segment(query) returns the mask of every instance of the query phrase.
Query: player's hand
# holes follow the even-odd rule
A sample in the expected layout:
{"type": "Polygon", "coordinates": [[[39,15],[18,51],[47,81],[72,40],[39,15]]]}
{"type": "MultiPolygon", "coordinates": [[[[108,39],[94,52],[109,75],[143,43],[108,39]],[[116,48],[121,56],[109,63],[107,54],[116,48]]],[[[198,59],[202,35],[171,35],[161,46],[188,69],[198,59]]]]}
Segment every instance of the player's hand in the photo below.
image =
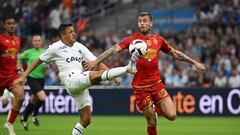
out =
{"type": "Polygon", "coordinates": [[[116,78],[112,80],[115,84],[117,86],[121,85],[120,84],[120,80],[117,78],[116,78]]]}
{"type": "Polygon", "coordinates": [[[23,85],[25,80],[25,78],[21,77],[16,79],[15,79],[12,85],[14,87],[16,87],[18,85],[23,85]]]}
{"type": "Polygon", "coordinates": [[[205,67],[203,67],[205,66],[200,63],[197,62],[194,64],[195,68],[199,71],[197,72],[204,73],[206,71],[205,67]]]}
{"type": "Polygon", "coordinates": [[[98,67],[99,63],[96,59],[95,61],[91,61],[87,62],[84,61],[83,63],[83,67],[85,71],[92,70],[96,70],[98,67]]]}

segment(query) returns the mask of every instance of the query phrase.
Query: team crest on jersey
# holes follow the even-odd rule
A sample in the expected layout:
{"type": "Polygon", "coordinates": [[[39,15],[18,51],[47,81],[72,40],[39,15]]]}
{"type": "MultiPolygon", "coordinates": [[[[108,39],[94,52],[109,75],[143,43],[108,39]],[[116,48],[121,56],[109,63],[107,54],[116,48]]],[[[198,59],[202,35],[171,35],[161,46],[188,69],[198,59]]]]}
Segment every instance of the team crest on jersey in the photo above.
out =
{"type": "Polygon", "coordinates": [[[155,38],[151,38],[151,39],[156,46],[158,44],[158,40],[155,38]]]}
{"type": "Polygon", "coordinates": [[[80,55],[82,52],[80,49],[79,51],[80,55]]]}
{"type": "Polygon", "coordinates": [[[146,42],[148,46],[152,46],[150,45],[152,44],[150,40],[146,40],[148,41],[146,42]]]}

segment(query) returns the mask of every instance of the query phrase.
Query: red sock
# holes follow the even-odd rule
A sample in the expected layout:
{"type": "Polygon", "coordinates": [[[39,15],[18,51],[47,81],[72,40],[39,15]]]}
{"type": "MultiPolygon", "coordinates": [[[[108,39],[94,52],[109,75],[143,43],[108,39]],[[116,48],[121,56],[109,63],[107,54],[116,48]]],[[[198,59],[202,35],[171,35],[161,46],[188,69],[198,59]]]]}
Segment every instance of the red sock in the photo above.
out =
{"type": "Polygon", "coordinates": [[[16,110],[12,108],[9,116],[8,121],[9,123],[13,124],[19,113],[19,110],[16,110]]]}
{"type": "Polygon", "coordinates": [[[147,129],[148,135],[157,135],[157,132],[156,127],[147,127],[147,129]]]}

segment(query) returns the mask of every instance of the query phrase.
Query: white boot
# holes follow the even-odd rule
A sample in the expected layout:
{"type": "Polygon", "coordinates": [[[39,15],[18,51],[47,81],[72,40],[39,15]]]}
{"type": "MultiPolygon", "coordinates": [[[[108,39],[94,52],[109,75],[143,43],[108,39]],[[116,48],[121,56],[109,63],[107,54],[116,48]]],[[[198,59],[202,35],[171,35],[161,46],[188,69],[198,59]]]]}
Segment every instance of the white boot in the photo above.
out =
{"type": "Polygon", "coordinates": [[[14,128],[12,124],[8,122],[7,121],[4,125],[4,126],[8,131],[9,135],[16,135],[16,132],[15,134],[14,128]]]}
{"type": "Polygon", "coordinates": [[[132,61],[129,61],[128,65],[127,66],[127,72],[131,74],[136,74],[137,70],[136,67],[136,63],[132,61]]]}

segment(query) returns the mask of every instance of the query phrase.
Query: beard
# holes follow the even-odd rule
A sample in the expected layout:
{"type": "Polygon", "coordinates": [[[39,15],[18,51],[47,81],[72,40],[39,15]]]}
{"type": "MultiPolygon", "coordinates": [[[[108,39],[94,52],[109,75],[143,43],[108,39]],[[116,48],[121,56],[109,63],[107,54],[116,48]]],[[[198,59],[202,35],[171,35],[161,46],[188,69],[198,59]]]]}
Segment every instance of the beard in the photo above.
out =
{"type": "Polygon", "coordinates": [[[139,30],[143,35],[147,35],[150,31],[150,29],[146,29],[146,28],[143,29],[139,28],[139,30]]]}

